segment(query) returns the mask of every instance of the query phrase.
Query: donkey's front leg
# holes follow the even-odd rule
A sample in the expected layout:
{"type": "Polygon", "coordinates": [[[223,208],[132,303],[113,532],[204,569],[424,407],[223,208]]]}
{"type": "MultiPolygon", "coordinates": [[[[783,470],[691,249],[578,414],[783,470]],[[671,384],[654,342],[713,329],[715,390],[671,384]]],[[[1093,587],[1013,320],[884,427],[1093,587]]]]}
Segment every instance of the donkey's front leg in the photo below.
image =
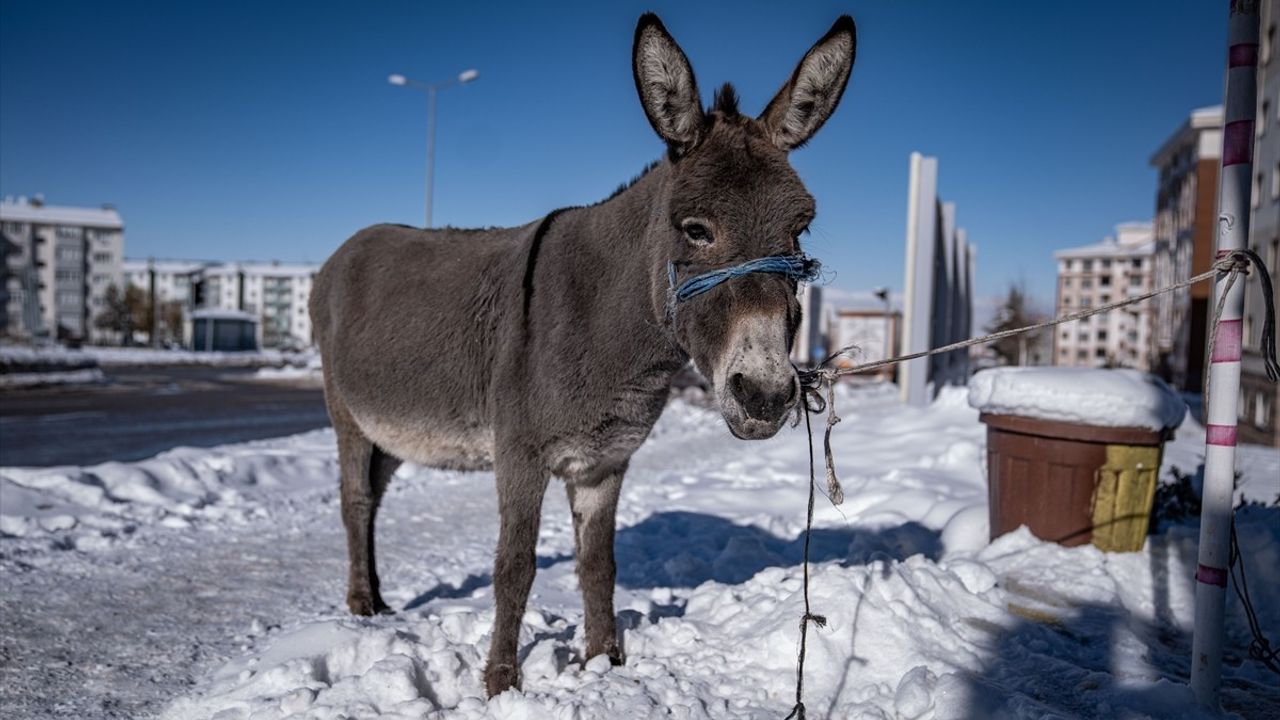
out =
{"type": "Polygon", "coordinates": [[[493,582],[496,604],[496,613],[485,677],[487,694],[491,697],[519,684],[517,653],[520,627],[536,568],[536,549],[542,501],[548,481],[548,474],[533,456],[521,456],[509,451],[500,454],[495,465],[500,515],[500,532],[494,565],[493,582]]]}
{"type": "Polygon", "coordinates": [[[622,664],[624,659],[617,641],[613,600],[616,571],[614,548],[617,503],[626,465],[606,474],[593,483],[589,481],[567,485],[574,523],[577,571],[584,601],[587,658],[605,654],[615,666],[622,664]]]}

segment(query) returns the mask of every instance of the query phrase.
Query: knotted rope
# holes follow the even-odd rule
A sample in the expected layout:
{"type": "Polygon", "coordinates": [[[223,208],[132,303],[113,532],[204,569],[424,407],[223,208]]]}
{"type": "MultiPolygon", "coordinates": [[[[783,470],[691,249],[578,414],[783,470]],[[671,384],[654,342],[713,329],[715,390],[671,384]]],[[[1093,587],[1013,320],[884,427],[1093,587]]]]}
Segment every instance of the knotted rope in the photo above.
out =
{"type": "MultiPolygon", "coordinates": [[[[813,622],[821,628],[827,623],[825,616],[812,613],[809,596],[809,552],[814,510],[816,475],[813,457],[813,436],[809,414],[827,412],[827,425],[824,437],[824,455],[828,495],[835,506],[843,502],[843,491],[835,471],[830,442],[832,429],[840,420],[835,411],[835,383],[840,377],[921,358],[953,351],[1074,321],[1141,302],[1165,293],[1190,286],[1226,273],[1227,277],[1216,308],[1208,346],[1212,352],[1228,293],[1239,276],[1248,273],[1252,264],[1258,271],[1265,307],[1261,338],[1263,362],[1269,379],[1275,383],[1280,376],[1280,364],[1277,360],[1274,293],[1267,268],[1259,256],[1250,249],[1232,250],[1218,260],[1208,271],[1174,284],[1112,303],[1064,315],[1051,320],[1019,328],[1006,330],[924,351],[840,368],[830,366],[836,359],[856,350],[856,346],[847,346],[828,356],[814,367],[797,371],[802,391],[802,402],[796,406],[797,424],[800,414],[804,416],[809,445],[810,477],[803,557],[803,588],[804,610],[800,623],[795,704],[786,719],[806,720],[806,709],[802,699],[808,623],[813,622]]],[[[1209,383],[1205,381],[1205,405],[1206,409],[1209,383]]]]}

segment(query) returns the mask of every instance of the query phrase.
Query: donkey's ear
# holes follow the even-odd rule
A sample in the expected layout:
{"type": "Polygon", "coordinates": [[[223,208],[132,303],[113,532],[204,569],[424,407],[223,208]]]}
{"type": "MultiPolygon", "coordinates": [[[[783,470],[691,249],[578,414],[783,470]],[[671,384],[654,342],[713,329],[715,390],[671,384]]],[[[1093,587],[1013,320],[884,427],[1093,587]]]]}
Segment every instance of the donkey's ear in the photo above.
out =
{"type": "Polygon", "coordinates": [[[657,16],[647,12],[638,20],[633,49],[633,74],[638,93],[645,112],[653,128],[669,145],[676,154],[684,153],[698,142],[704,123],[704,116],[696,83],[689,61],[657,16]]]}
{"type": "Polygon", "coordinates": [[[846,87],[854,61],[856,50],[856,25],[850,16],[842,15],[831,28],[805,55],[788,81],[769,104],[759,118],[766,126],[776,146],[784,150],[790,150],[802,145],[812,137],[834,111],[846,87]]]}

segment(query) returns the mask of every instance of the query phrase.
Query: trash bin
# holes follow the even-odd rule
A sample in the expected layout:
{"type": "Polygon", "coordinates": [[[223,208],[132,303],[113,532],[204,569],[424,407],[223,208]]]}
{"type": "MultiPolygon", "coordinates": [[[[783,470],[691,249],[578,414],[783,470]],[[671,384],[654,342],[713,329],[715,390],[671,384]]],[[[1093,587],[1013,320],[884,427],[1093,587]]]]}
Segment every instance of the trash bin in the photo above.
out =
{"type": "Polygon", "coordinates": [[[1139,371],[1065,368],[999,368],[980,372],[971,379],[969,401],[987,427],[987,466],[991,539],[1025,524],[1039,538],[1071,546],[1091,542],[1104,551],[1137,551],[1143,547],[1160,467],[1163,445],[1184,418],[1187,405],[1161,380],[1139,371]]]}

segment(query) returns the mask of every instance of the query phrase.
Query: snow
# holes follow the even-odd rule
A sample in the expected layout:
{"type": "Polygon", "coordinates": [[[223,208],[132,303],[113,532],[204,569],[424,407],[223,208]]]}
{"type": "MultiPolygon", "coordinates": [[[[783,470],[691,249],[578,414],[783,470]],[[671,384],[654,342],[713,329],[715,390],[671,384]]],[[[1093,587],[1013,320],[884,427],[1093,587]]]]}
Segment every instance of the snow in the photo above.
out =
{"type": "Polygon", "coordinates": [[[95,208],[47,205],[42,203],[33,203],[24,197],[15,198],[7,197],[0,201],[0,220],[8,222],[23,222],[54,225],[68,225],[98,227],[113,229],[122,229],[124,224],[117,210],[109,207],[95,208]]]}
{"type": "Polygon", "coordinates": [[[1139,427],[1158,431],[1179,426],[1186,414],[1186,405],[1176,393],[1155,376],[1132,369],[1108,369],[1041,367],[1002,367],[980,371],[969,382],[969,404],[980,412],[1107,427],[1139,427]]]}
{"type": "MultiPolygon", "coordinates": [[[[54,707],[124,708],[130,717],[156,711],[164,718],[386,717],[391,718],[779,718],[794,702],[807,463],[803,426],[755,444],[732,439],[715,413],[677,399],[631,464],[619,509],[617,610],[627,664],[582,657],[582,612],[572,554],[572,526],[563,494],[552,486],[544,506],[538,572],[521,633],[523,688],[486,701],[481,676],[493,619],[492,550],[498,530],[492,475],[403,467],[392,482],[379,519],[378,547],[383,593],[396,615],[356,619],[344,611],[345,553],[337,505],[336,459],[331,430],[210,450],[179,448],[143,462],[0,472],[0,587],[14,616],[0,630],[10,672],[0,665],[0,704],[41,717],[54,707]],[[48,644],[70,648],[69,671],[18,673],[23,664],[51,663],[48,644]]],[[[983,428],[962,390],[948,390],[928,409],[903,406],[890,386],[840,387],[833,445],[847,500],[838,509],[819,498],[813,540],[812,604],[829,625],[810,629],[805,694],[810,718],[1202,718],[1186,685],[1194,604],[1195,524],[1166,524],[1141,553],[1113,554],[1040,542],[1023,528],[988,544],[983,428]]],[[[1240,513],[1240,540],[1262,626],[1275,639],[1280,627],[1280,509],[1254,506],[1240,513]]],[[[1229,596],[1224,704],[1240,717],[1280,714],[1280,692],[1265,670],[1244,658],[1247,636],[1240,606],[1229,596]]],[[[1280,492],[1280,451],[1242,445],[1238,497],[1272,502],[1280,492]]],[[[1203,458],[1203,431],[1190,420],[1169,444],[1163,474],[1194,471],[1203,458]]]]}
{"type": "Polygon", "coordinates": [[[256,322],[259,319],[250,313],[238,310],[221,308],[202,308],[191,313],[191,319],[214,319],[237,320],[256,322]]]}
{"type": "Polygon", "coordinates": [[[96,367],[76,370],[40,372],[24,372],[0,374],[0,389],[54,385],[87,384],[104,382],[106,378],[102,371],[96,367]]]}
{"type": "Polygon", "coordinates": [[[145,348],[100,347],[90,346],[75,350],[57,346],[37,348],[11,345],[0,345],[0,366],[16,370],[25,366],[46,366],[50,365],[84,367],[89,366],[204,365],[227,367],[249,367],[286,364],[301,365],[311,361],[317,354],[313,349],[298,352],[268,349],[244,352],[199,352],[184,350],[145,348]]]}

